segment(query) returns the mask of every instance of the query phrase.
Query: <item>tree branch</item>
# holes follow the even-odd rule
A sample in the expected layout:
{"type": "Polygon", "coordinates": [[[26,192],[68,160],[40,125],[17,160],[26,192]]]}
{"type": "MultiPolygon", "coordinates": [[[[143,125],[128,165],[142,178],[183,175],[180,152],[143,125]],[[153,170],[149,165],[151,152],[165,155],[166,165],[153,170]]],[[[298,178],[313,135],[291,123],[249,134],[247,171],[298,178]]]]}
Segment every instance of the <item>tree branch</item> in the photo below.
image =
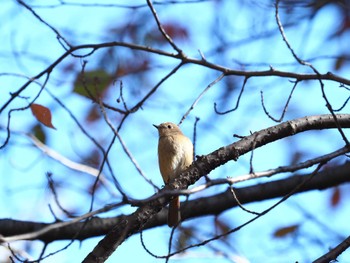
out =
{"type": "MultiPolygon", "coordinates": [[[[59,240],[72,240],[70,239],[82,240],[93,237],[107,234],[110,229],[121,221],[126,216],[122,216],[106,218],[93,217],[87,222],[79,222],[54,229],[36,238],[35,240],[40,240],[47,243],[59,240]],[[85,231],[80,231],[83,226],[85,231]]],[[[295,175],[288,178],[251,186],[239,188],[235,188],[235,193],[240,203],[244,204],[281,197],[295,188],[308,174],[302,175],[295,175]]],[[[227,210],[238,206],[237,202],[232,198],[232,194],[229,188],[225,191],[218,194],[189,201],[183,203],[181,209],[183,219],[191,219],[202,216],[209,215],[217,215],[227,210]]],[[[345,183],[350,182],[350,178],[348,175],[350,168],[350,161],[340,166],[329,168],[316,174],[314,178],[305,184],[297,193],[314,190],[321,190],[345,183]]],[[[6,219],[0,219],[0,232],[3,237],[19,235],[40,230],[54,224],[6,219]]],[[[143,229],[150,229],[159,226],[165,225],[167,221],[167,210],[164,209],[156,215],[145,225],[143,229]]]]}
{"type": "Polygon", "coordinates": [[[314,261],[313,263],[328,263],[333,261],[334,259],[336,262],[337,257],[343,252],[350,247],[350,236],[349,236],[334,248],[332,249],[327,253],[314,261]]]}
{"type": "MultiPolygon", "coordinates": [[[[13,100],[19,95],[33,82],[39,79],[44,75],[50,72],[67,57],[74,54],[74,52],[79,50],[90,49],[91,51],[84,55],[80,56],[81,57],[89,56],[99,49],[110,47],[125,47],[133,50],[137,50],[181,60],[183,64],[192,64],[199,65],[222,72],[227,76],[232,75],[249,77],[253,77],[276,76],[286,78],[292,78],[300,81],[303,80],[331,80],[343,84],[350,85],[350,80],[346,78],[336,75],[330,72],[323,74],[297,73],[277,70],[271,67],[269,70],[257,71],[234,70],[202,59],[190,58],[183,55],[176,54],[153,48],[146,46],[131,43],[112,41],[114,42],[108,42],[97,44],[86,44],[74,46],[69,49],[58,58],[49,66],[44,70],[35,76],[32,77],[15,92],[11,94],[11,97],[0,107],[0,113],[2,113],[13,100]]],[[[119,112],[125,113],[124,109],[119,112]]]]}

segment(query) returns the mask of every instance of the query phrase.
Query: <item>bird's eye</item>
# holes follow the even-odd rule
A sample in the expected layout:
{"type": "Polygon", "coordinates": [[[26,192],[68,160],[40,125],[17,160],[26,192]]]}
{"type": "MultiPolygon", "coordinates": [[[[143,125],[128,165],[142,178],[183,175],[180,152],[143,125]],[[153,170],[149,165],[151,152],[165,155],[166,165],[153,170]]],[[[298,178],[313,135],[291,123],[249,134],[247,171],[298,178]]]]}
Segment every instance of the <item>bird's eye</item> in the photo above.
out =
{"type": "Polygon", "coordinates": [[[170,129],[173,127],[170,125],[168,125],[167,128],[170,129]]]}

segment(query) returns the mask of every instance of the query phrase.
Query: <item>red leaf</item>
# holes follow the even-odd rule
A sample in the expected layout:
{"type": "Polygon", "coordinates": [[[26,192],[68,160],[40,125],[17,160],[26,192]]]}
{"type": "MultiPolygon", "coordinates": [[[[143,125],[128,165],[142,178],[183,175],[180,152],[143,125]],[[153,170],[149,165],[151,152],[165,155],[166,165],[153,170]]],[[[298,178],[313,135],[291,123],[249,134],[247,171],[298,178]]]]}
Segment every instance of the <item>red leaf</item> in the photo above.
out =
{"type": "Polygon", "coordinates": [[[33,115],[37,118],[36,119],[44,125],[50,128],[57,129],[52,125],[51,118],[52,120],[51,112],[48,108],[38,104],[32,104],[30,107],[33,115]]]}
{"type": "Polygon", "coordinates": [[[188,32],[186,28],[176,23],[166,23],[162,25],[165,31],[171,38],[176,39],[174,38],[181,39],[187,39],[189,36],[188,32]]]}
{"type": "Polygon", "coordinates": [[[97,107],[95,103],[89,110],[88,115],[86,117],[86,121],[90,123],[91,123],[98,120],[102,118],[101,110],[100,109],[98,105],[97,107]]]}

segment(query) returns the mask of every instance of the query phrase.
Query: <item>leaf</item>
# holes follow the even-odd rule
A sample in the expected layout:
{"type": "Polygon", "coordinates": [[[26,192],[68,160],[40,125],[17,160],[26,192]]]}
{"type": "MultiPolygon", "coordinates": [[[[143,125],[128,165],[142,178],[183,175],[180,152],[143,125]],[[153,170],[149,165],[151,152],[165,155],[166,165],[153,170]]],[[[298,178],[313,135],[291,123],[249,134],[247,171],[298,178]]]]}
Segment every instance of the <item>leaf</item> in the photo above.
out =
{"type": "Polygon", "coordinates": [[[163,24],[163,27],[165,31],[171,38],[176,39],[186,39],[189,37],[188,30],[184,27],[175,22],[171,22],[163,24]]]}
{"type": "Polygon", "coordinates": [[[40,141],[45,144],[46,142],[46,136],[43,130],[41,125],[39,124],[35,125],[32,129],[32,132],[35,137],[40,141]]]}
{"type": "MultiPolygon", "coordinates": [[[[216,235],[220,235],[227,232],[231,229],[229,225],[224,222],[223,220],[219,220],[219,219],[217,216],[215,219],[215,223],[216,235]]],[[[225,235],[221,238],[223,239],[227,239],[228,237],[228,235],[225,235]]]]}
{"type": "Polygon", "coordinates": [[[92,167],[97,168],[98,168],[101,163],[101,159],[102,157],[100,151],[99,151],[95,149],[87,152],[88,155],[83,157],[81,162],[87,164],[92,167]]]}
{"type": "Polygon", "coordinates": [[[274,237],[279,238],[283,238],[288,235],[291,234],[295,233],[298,229],[299,228],[299,224],[295,224],[290,226],[278,228],[273,234],[274,237]]]}
{"type": "Polygon", "coordinates": [[[37,120],[46,126],[53,129],[57,129],[52,125],[51,119],[52,120],[51,112],[48,108],[43,106],[39,104],[34,104],[33,102],[30,107],[33,115],[35,116],[37,120]]]}
{"type": "Polygon", "coordinates": [[[194,235],[194,230],[191,228],[182,228],[178,236],[177,242],[173,242],[176,244],[173,244],[173,245],[176,250],[180,250],[186,247],[190,244],[191,239],[194,235]]]}
{"type": "Polygon", "coordinates": [[[334,67],[335,70],[339,70],[340,69],[344,66],[346,61],[346,57],[343,55],[339,57],[338,57],[335,62],[334,67]]]}
{"type": "Polygon", "coordinates": [[[331,207],[334,208],[338,206],[340,202],[341,198],[341,192],[339,188],[340,187],[337,187],[333,188],[333,191],[331,197],[331,207]]]}
{"type": "MultiPolygon", "coordinates": [[[[187,28],[181,25],[180,25],[176,22],[167,22],[162,24],[164,31],[168,34],[171,39],[176,40],[188,40],[189,38],[189,33],[187,28]]],[[[145,35],[145,42],[147,42],[159,44],[164,44],[168,42],[160,32],[158,29],[153,29],[145,35]]]]}
{"type": "Polygon", "coordinates": [[[91,106],[93,107],[90,107],[89,111],[86,117],[86,121],[90,123],[91,123],[100,119],[101,119],[102,116],[101,111],[99,107],[100,106],[94,105],[91,106]]]}
{"type": "Polygon", "coordinates": [[[80,95],[91,98],[96,99],[102,96],[105,91],[109,86],[112,82],[113,79],[111,75],[109,75],[106,71],[102,70],[96,70],[94,71],[90,71],[78,74],[75,80],[73,92],[74,92],[80,95]]]}

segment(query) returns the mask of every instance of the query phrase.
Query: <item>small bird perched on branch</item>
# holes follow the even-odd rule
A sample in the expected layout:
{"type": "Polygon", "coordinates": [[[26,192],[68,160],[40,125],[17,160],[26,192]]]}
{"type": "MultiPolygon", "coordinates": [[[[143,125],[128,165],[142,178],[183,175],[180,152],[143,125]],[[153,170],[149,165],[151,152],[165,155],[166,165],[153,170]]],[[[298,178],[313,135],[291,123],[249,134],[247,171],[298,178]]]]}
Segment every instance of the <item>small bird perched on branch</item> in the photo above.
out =
{"type": "MultiPolygon", "coordinates": [[[[168,184],[170,180],[174,179],[182,173],[193,161],[193,145],[190,139],[184,135],[180,129],[176,124],[170,122],[166,122],[159,125],[152,125],[158,129],[159,136],[158,149],[158,156],[159,166],[162,177],[165,184],[168,184]]],[[[173,227],[179,224],[181,220],[180,208],[180,204],[179,197],[177,196],[170,201],[168,215],[168,223],[169,227],[173,227]]]]}

